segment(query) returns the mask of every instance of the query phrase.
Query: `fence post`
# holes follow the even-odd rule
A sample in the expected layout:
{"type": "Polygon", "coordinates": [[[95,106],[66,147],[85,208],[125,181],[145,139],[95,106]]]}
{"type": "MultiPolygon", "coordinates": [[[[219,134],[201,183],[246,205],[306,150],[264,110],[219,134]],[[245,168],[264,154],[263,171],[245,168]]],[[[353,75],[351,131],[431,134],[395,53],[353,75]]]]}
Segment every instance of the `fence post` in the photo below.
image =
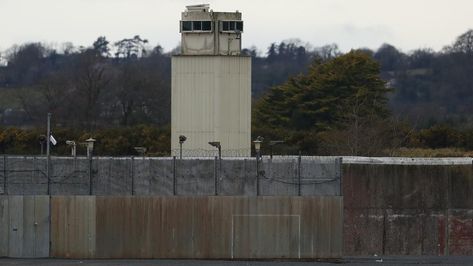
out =
{"type": "Polygon", "coordinates": [[[92,156],[91,153],[88,159],[89,163],[89,195],[93,195],[93,184],[92,167],[92,156]]]}
{"type": "Polygon", "coordinates": [[[3,168],[4,180],[4,184],[3,193],[7,195],[8,195],[8,188],[7,181],[8,183],[7,172],[7,159],[5,154],[3,157],[3,168]]]}
{"type": "Polygon", "coordinates": [[[339,180],[339,195],[342,196],[343,196],[343,174],[342,176],[343,171],[342,166],[343,162],[343,158],[341,157],[340,157],[336,160],[337,172],[337,177],[339,180]]]}
{"type": "Polygon", "coordinates": [[[176,195],[177,194],[177,190],[176,173],[176,156],[173,156],[173,195],[176,195]]]}
{"type": "Polygon", "coordinates": [[[218,166],[218,162],[217,161],[218,159],[215,155],[214,160],[214,195],[217,196],[218,194],[218,168],[217,170],[218,166]]]}
{"type": "Polygon", "coordinates": [[[258,168],[260,168],[259,163],[259,157],[257,154],[256,159],[256,196],[259,196],[260,195],[259,180],[260,169],[258,168]]]}
{"type": "Polygon", "coordinates": [[[134,195],[134,156],[131,156],[131,195],[134,195]]]}
{"type": "Polygon", "coordinates": [[[298,196],[301,196],[301,151],[299,151],[298,160],[298,172],[297,170],[298,176],[298,196]]]}

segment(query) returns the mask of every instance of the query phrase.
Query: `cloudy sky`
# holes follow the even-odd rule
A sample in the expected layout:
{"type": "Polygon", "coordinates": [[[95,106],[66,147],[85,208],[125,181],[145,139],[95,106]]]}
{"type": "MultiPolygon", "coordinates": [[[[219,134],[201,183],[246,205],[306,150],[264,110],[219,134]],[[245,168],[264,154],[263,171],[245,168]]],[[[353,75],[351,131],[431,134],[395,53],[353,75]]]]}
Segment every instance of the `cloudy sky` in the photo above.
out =
{"type": "Polygon", "coordinates": [[[179,44],[178,24],[180,13],[189,4],[209,3],[214,11],[242,11],[244,22],[243,47],[257,46],[263,52],[273,42],[297,38],[314,46],[320,46],[331,43],[337,43],[344,52],[352,48],[367,47],[375,50],[383,43],[390,43],[406,52],[418,48],[431,48],[438,50],[454,41],[455,37],[473,27],[473,0],[286,0],[208,0],[204,1],[160,0],[0,0],[0,50],[4,50],[14,44],[37,41],[59,46],[65,42],[71,42],[75,45],[90,46],[98,36],[104,35],[112,42],[138,34],[147,39],[154,45],[159,44],[169,51],[179,44]]]}

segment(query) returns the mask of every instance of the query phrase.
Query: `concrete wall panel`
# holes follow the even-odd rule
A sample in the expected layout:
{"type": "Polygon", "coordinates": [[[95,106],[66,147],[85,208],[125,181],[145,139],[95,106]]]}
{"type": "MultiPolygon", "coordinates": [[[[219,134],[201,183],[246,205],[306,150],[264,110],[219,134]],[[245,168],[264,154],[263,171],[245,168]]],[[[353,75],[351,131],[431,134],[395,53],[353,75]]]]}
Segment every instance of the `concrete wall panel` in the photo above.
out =
{"type": "Polygon", "coordinates": [[[230,160],[222,159],[222,162],[219,183],[219,195],[226,195],[230,196],[245,195],[249,196],[256,195],[256,161],[253,157],[253,159],[235,160],[230,160]]]}
{"type": "Polygon", "coordinates": [[[4,257],[8,256],[9,250],[9,238],[10,224],[9,207],[9,203],[8,198],[10,197],[4,196],[0,196],[0,250],[0,257],[4,257]]]}
{"type": "Polygon", "coordinates": [[[0,252],[2,252],[3,256],[23,258],[28,258],[49,257],[49,196],[9,196],[2,199],[2,226],[0,226],[0,231],[4,232],[0,246],[0,252]]]}

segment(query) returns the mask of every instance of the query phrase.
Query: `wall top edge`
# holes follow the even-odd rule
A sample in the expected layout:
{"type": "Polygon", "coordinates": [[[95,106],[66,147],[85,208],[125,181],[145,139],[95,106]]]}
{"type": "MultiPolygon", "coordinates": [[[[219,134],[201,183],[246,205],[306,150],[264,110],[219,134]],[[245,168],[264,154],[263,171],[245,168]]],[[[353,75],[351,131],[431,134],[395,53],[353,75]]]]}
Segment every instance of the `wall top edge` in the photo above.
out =
{"type": "Polygon", "coordinates": [[[343,156],[343,164],[370,164],[393,165],[472,165],[473,161],[473,157],[445,157],[441,158],[419,157],[372,157],[350,156],[343,156]]]}
{"type": "MultiPolygon", "coordinates": [[[[473,157],[445,157],[441,158],[417,157],[373,157],[351,156],[300,156],[303,162],[311,161],[328,162],[341,158],[343,164],[362,164],[399,165],[473,165],[473,157]]],[[[93,156],[93,160],[113,159],[118,160],[129,160],[133,158],[133,160],[173,160],[173,157],[124,156],[120,157],[102,156],[93,156]]],[[[7,159],[30,159],[45,160],[47,156],[41,156],[27,155],[23,156],[15,155],[0,155],[1,156],[7,159]]],[[[276,162],[294,161],[298,159],[298,155],[288,156],[280,156],[274,155],[272,161],[276,162]]],[[[256,160],[255,157],[222,157],[222,160],[226,161],[237,160],[256,160]]],[[[202,157],[184,157],[182,161],[197,160],[215,160],[215,157],[202,157]]],[[[73,160],[75,157],[67,156],[51,156],[51,159],[56,159],[73,160]]],[[[270,157],[266,155],[262,157],[263,163],[270,161],[270,157]]],[[[78,156],[74,159],[83,160],[88,160],[88,158],[83,156],[78,156]]],[[[176,159],[179,160],[178,156],[176,159]]]]}
{"type": "Polygon", "coordinates": [[[247,58],[251,58],[251,56],[247,55],[224,55],[202,54],[180,54],[178,55],[172,55],[173,59],[175,56],[176,58],[185,57],[229,57],[233,58],[238,57],[247,58]]]}

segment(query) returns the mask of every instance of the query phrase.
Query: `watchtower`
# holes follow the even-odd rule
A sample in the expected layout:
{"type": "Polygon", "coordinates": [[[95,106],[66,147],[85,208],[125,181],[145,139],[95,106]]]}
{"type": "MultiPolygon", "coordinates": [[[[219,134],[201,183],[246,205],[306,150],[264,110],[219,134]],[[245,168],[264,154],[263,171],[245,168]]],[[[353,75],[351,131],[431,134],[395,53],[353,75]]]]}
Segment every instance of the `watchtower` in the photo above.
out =
{"type": "Polygon", "coordinates": [[[243,31],[243,24],[241,12],[215,12],[209,9],[209,5],[195,5],[187,7],[182,14],[180,23],[181,43],[181,54],[172,57],[172,82],[171,147],[173,155],[179,155],[179,136],[183,134],[187,138],[182,148],[182,156],[212,156],[217,155],[217,150],[208,142],[220,142],[223,156],[250,156],[251,145],[251,57],[241,55],[241,38],[243,31]]]}

